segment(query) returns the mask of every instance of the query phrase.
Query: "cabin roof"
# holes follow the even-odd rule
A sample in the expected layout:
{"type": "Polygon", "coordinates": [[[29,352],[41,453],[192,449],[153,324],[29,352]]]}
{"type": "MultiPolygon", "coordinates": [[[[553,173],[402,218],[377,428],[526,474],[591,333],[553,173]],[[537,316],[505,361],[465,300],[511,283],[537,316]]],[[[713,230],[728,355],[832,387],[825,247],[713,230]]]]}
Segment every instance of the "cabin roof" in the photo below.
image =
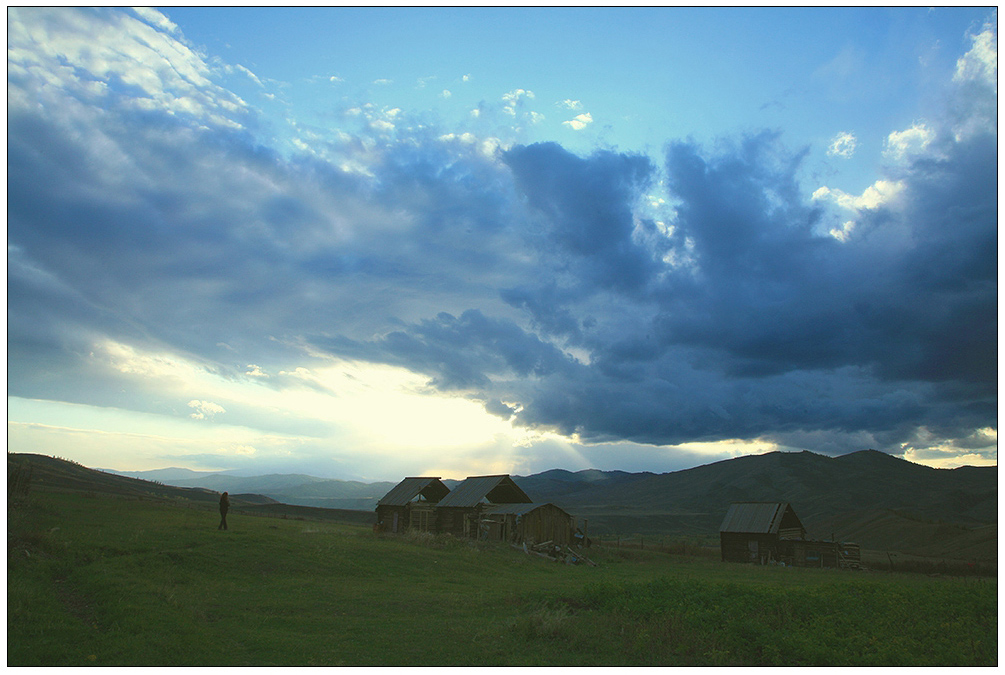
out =
{"type": "Polygon", "coordinates": [[[804,529],[802,524],[791,507],[788,503],[769,502],[743,502],[731,504],[720,528],[720,532],[771,534],[777,534],[782,527],[804,529]]]}
{"type": "Polygon", "coordinates": [[[552,506],[560,511],[565,511],[551,503],[520,503],[516,504],[503,504],[491,506],[485,509],[485,513],[504,515],[524,515],[545,506],[552,506]]]}
{"type": "Polygon", "coordinates": [[[439,502],[438,507],[472,507],[478,505],[484,499],[494,504],[530,504],[533,500],[507,475],[469,477],[458,485],[444,498],[439,502]]]}
{"type": "Polygon", "coordinates": [[[383,498],[378,501],[378,505],[393,506],[402,506],[406,505],[417,496],[421,494],[428,502],[438,502],[449,493],[449,488],[436,477],[407,477],[387,493],[383,498]]]}

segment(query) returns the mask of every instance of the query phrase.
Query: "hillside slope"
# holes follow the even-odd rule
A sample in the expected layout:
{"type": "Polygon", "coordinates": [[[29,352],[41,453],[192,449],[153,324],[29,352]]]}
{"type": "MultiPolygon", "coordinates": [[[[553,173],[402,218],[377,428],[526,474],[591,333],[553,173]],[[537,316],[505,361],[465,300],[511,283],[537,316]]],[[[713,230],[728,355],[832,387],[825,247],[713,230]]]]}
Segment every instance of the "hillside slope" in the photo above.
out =
{"type": "MultiPolygon", "coordinates": [[[[717,539],[718,529],[731,501],[782,501],[791,503],[807,529],[809,538],[856,541],[866,548],[943,557],[997,559],[997,467],[964,467],[950,470],[930,468],[870,450],[834,458],[807,452],[746,456],[667,474],[553,470],[514,479],[536,502],[554,502],[576,516],[596,536],[627,535],[697,537],[707,541],[717,539]]],[[[227,489],[237,503],[273,512],[286,506],[312,509],[304,512],[363,522],[372,519],[374,505],[394,484],[330,480],[300,475],[275,475],[244,478],[219,474],[177,480],[201,485],[180,487],[94,470],[66,461],[40,455],[8,454],[8,462],[30,461],[35,468],[33,482],[46,487],[163,499],[216,502],[220,490],[227,489]]]]}
{"type": "Polygon", "coordinates": [[[909,509],[929,518],[945,517],[955,522],[979,524],[997,520],[997,467],[965,467],[951,470],[930,468],[875,451],[866,450],[834,458],[809,452],[791,453],[775,452],[736,458],[677,472],[649,476],[640,480],[613,485],[583,485],[582,490],[562,493],[562,501],[571,506],[606,504],[645,509],[691,513],[724,514],[731,501],[787,501],[797,505],[801,519],[812,519],[821,513],[856,510],[864,507],[909,509]]]}
{"type": "MultiPolygon", "coordinates": [[[[186,501],[215,506],[220,497],[220,493],[201,487],[177,487],[88,468],[74,462],[43,455],[27,453],[8,453],[8,478],[17,465],[31,469],[31,489],[110,494],[132,498],[171,501],[186,501]]],[[[235,506],[276,504],[275,500],[256,494],[231,494],[231,503],[235,506]]]]}
{"type": "Polygon", "coordinates": [[[901,551],[939,551],[938,555],[980,551],[980,557],[996,557],[988,542],[996,537],[997,508],[997,467],[964,467],[950,470],[929,468],[869,449],[834,458],[809,452],[791,453],[776,452],[737,458],[676,472],[611,483],[582,480],[574,490],[567,484],[549,493],[546,482],[515,478],[537,501],[552,501],[580,517],[589,519],[595,531],[696,534],[715,533],[731,501],[782,501],[791,503],[806,527],[811,538],[852,540],[870,548],[882,549],[896,544],[901,551]]]}
{"type": "Polygon", "coordinates": [[[372,511],[376,506],[376,502],[395,485],[390,482],[367,483],[356,481],[326,479],[304,474],[271,474],[256,476],[239,476],[226,473],[198,472],[183,473],[177,469],[135,472],[114,472],[120,475],[144,479],[159,476],[156,480],[179,487],[199,487],[221,492],[260,494],[286,504],[314,507],[372,511]]]}

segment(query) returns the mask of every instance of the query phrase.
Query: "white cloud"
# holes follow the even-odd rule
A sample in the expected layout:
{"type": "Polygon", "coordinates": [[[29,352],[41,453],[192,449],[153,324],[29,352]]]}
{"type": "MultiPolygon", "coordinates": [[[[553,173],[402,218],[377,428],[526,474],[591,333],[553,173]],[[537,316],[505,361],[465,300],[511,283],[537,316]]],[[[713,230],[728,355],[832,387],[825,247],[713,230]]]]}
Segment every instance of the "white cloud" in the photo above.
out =
{"type": "Polygon", "coordinates": [[[827,151],[828,156],[836,156],[844,158],[849,158],[854,154],[857,143],[856,137],[850,132],[840,132],[832,139],[827,151]]]}
{"type": "Polygon", "coordinates": [[[925,152],[936,137],[935,131],[922,122],[915,124],[910,128],[903,131],[890,133],[886,140],[883,152],[884,156],[895,161],[903,161],[915,155],[925,152]]]}
{"type": "Polygon", "coordinates": [[[256,74],[245,66],[239,64],[234,66],[235,69],[243,73],[259,86],[264,88],[263,84],[256,74]]]}
{"type": "Polygon", "coordinates": [[[997,92],[997,36],[994,27],[989,24],[985,24],[981,32],[970,36],[973,45],[969,51],[957,61],[956,71],[953,78],[955,82],[976,81],[993,87],[997,92]]]}
{"type": "Polygon", "coordinates": [[[556,104],[571,110],[578,110],[582,108],[582,103],[578,100],[567,99],[556,104]]]}
{"type": "Polygon", "coordinates": [[[812,198],[818,200],[828,199],[840,206],[847,209],[857,211],[865,209],[875,209],[892,203],[900,196],[904,188],[904,183],[900,181],[879,180],[867,188],[861,195],[857,196],[846,193],[842,190],[825,187],[821,187],[813,193],[812,198]]]}
{"type": "MultiPolygon", "coordinates": [[[[864,190],[861,195],[855,195],[849,194],[839,189],[824,187],[817,189],[812,196],[812,201],[829,201],[846,210],[853,212],[856,216],[860,215],[863,211],[872,210],[887,206],[897,206],[905,188],[904,181],[895,181],[879,180],[864,190]]],[[[836,239],[843,242],[848,240],[856,226],[856,220],[847,220],[839,227],[831,228],[828,233],[836,239]]]]}
{"type": "Polygon", "coordinates": [[[379,78],[381,79],[374,80],[373,84],[378,85],[384,86],[385,85],[389,85],[393,83],[393,80],[385,78],[379,78]]]}
{"type": "Polygon", "coordinates": [[[846,221],[843,225],[837,228],[833,228],[829,230],[829,234],[836,239],[843,242],[848,240],[856,225],[855,221],[846,221]]]}
{"type": "Polygon", "coordinates": [[[444,89],[442,92],[441,96],[444,98],[449,98],[452,96],[452,92],[450,90],[444,89]]]}
{"type": "Polygon", "coordinates": [[[502,98],[504,102],[503,110],[508,114],[515,116],[518,107],[523,99],[532,99],[536,97],[532,91],[521,89],[518,89],[505,93],[502,98]]]}
{"type": "Polygon", "coordinates": [[[212,419],[215,415],[227,412],[223,407],[210,401],[198,400],[191,400],[187,405],[196,411],[189,415],[194,419],[212,419]]]}
{"type": "Polygon", "coordinates": [[[148,7],[133,7],[132,10],[136,15],[148,23],[156,27],[171,33],[177,33],[178,29],[177,25],[171,21],[164,15],[155,9],[148,7]]]}
{"type": "Polygon", "coordinates": [[[576,116],[574,119],[562,122],[563,125],[568,126],[577,131],[584,129],[588,125],[594,121],[590,113],[584,113],[576,116]]]}
{"type": "Polygon", "coordinates": [[[137,10],[143,21],[125,12],[92,13],[61,8],[11,8],[8,13],[8,74],[19,82],[10,95],[9,107],[18,107],[21,101],[58,95],[57,88],[74,93],[80,100],[105,105],[111,98],[118,104],[145,110],[158,110],[195,117],[204,122],[233,127],[241,125],[234,116],[247,113],[245,102],[238,96],[211,82],[212,71],[202,58],[183,43],[163,31],[174,32],[178,28],[155,10],[137,10]],[[135,87],[142,96],[123,96],[120,85],[135,87]]]}

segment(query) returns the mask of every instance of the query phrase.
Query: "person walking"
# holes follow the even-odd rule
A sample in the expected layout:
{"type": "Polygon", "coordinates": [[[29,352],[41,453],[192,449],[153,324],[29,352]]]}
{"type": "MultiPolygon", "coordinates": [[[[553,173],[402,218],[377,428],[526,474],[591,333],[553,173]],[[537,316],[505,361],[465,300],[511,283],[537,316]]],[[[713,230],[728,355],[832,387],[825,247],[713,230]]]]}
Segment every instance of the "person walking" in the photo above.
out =
{"type": "Polygon", "coordinates": [[[219,508],[221,516],[221,521],[218,530],[227,530],[228,528],[226,518],[229,508],[229,499],[228,492],[225,491],[221,496],[219,503],[219,508]]]}

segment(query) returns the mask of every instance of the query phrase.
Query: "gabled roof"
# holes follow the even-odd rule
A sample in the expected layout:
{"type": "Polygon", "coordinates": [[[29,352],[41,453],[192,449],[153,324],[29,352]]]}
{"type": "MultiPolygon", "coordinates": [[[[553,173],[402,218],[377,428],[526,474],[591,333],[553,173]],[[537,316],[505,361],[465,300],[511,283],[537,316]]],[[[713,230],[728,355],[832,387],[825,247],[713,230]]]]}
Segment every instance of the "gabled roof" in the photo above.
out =
{"type": "Polygon", "coordinates": [[[383,498],[378,501],[378,505],[395,506],[402,506],[406,505],[417,496],[421,494],[427,502],[438,502],[449,493],[449,489],[442,483],[438,477],[407,477],[387,493],[383,498]]]}
{"type": "Polygon", "coordinates": [[[788,529],[794,528],[805,529],[789,503],[763,502],[732,503],[720,527],[720,532],[743,533],[777,534],[781,528],[788,529]]]}
{"type": "Polygon", "coordinates": [[[564,510],[550,503],[520,503],[516,504],[506,504],[494,505],[485,509],[485,513],[491,514],[508,515],[524,515],[544,506],[552,506],[557,509],[564,512],[564,510]]]}
{"type": "Polygon", "coordinates": [[[472,507],[478,505],[484,499],[495,504],[532,503],[530,497],[507,475],[469,477],[453,489],[437,506],[442,507],[472,507]]]}

